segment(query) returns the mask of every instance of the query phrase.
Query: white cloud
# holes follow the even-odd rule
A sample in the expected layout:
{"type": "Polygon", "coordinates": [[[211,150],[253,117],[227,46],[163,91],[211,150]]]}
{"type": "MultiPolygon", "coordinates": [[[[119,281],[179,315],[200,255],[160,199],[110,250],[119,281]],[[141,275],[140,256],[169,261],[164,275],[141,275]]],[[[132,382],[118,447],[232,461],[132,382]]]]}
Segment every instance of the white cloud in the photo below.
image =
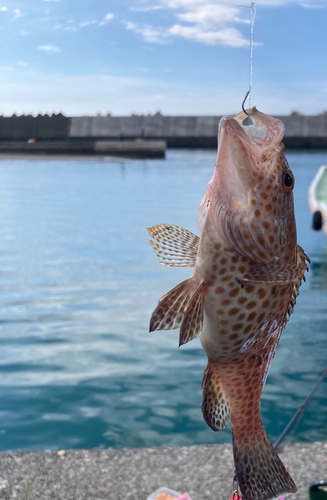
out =
{"type": "Polygon", "coordinates": [[[44,51],[50,53],[57,53],[61,52],[61,49],[53,45],[43,45],[38,47],[39,50],[44,51]]]}
{"type": "MultiPolygon", "coordinates": [[[[236,0],[155,0],[154,4],[143,7],[131,7],[129,11],[144,12],[161,8],[172,10],[178,22],[168,28],[163,28],[159,26],[139,25],[132,22],[125,22],[125,27],[142,36],[144,40],[150,43],[165,43],[173,36],[181,37],[196,42],[213,45],[223,45],[237,48],[249,46],[249,28],[245,34],[236,28],[236,24],[250,24],[250,8],[245,8],[248,1],[236,0]]],[[[314,1],[292,0],[260,0],[260,7],[280,7],[291,4],[298,4],[305,8],[319,8],[327,6],[327,0],[314,1]]],[[[259,41],[255,44],[260,45],[259,41]]],[[[250,1],[247,6],[250,7],[250,1]]]]}
{"type": "Polygon", "coordinates": [[[155,28],[149,25],[139,25],[135,23],[129,22],[124,22],[125,26],[127,30],[132,31],[135,33],[140,34],[146,42],[157,44],[164,44],[168,42],[170,37],[169,31],[163,29],[155,28]]]}
{"type": "Polygon", "coordinates": [[[103,21],[100,24],[100,26],[102,26],[106,24],[111,21],[114,17],[114,14],[110,13],[109,13],[104,17],[103,21]]]}
{"type": "Polygon", "coordinates": [[[93,21],[84,21],[79,23],[79,27],[81,27],[81,28],[96,24],[97,24],[97,21],[95,20],[91,20],[93,21]]]}
{"type": "Polygon", "coordinates": [[[23,61],[19,61],[15,64],[17,64],[17,66],[25,67],[29,66],[29,63],[23,61]]]}
{"type": "Polygon", "coordinates": [[[311,9],[319,9],[327,7],[321,4],[316,4],[304,3],[299,4],[304,8],[311,9]]]}
{"type": "Polygon", "coordinates": [[[243,47],[249,45],[249,41],[242,37],[241,33],[237,30],[232,28],[228,28],[216,31],[204,29],[197,25],[192,27],[188,27],[179,25],[175,25],[169,29],[169,33],[173,35],[182,37],[190,40],[195,41],[201,42],[210,45],[214,45],[219,44],[228,46],[233,47],[243,47]]]}
{"type": "MultiPolygon", "coordinates": [[[[249,23],[249,14],[248,9],[240,9],[239,5],[229,5],[234,3],[233,0],[216,2],[216,0],[160,0],[161,4],[160,7],[173,10],[175,15],[179,22],[170,27],[165,29],[147,25],[140,25],[130,22],[125,22],[125,27],[141,35],[146,42],[153,43],[167,43],[168,39],[174,36],[185,38],[191,41],[213,45],[217,44],[234,47],[241,47],[248,46],[249,42],[234,25],[241,23],[249,23]]],[[[157,5],[146,7],[142,10],[149,10],[158,7],[157,5]]],[[[139,10],[139,8],[133,8],[132,10],[139,10]]]]}
{"type": "Polygon", "coordinates": [[[192,9],[183,14],[177,14],[177,17],[182,21],[190,23],[194,23],[209,27],[214,27],[223,26],[228,23],[232,23],[241,22],[249,23],[249,19],[243,19],[240,17],[240,13],[239,9],[222,5],[203,5],[192,9]]]}
{"type": "Polygon", "coordinates": [[[152,6],[144,7],[130,7],[129,10],[135,12],[148,12],[153,11],[160,10],[164,8],[164,6],[156,5],[152,6]]]}
{"type": "Polygon", "coordinates": [[[45,2],[58,2],[61,0],[42,0],[45,2]]]}
{"type": "Polygon", "coordinates": [[[0,11],[7,12],[8,10],[9,9],[5,6],[4,6],[0,8],[0,11]]]}
{"type": "Polygon", "coordinates": [[[26,14],[23,14],[19,9],[14,9],[13,11],[15,20],[17,18],[23,17],[26,14]]]}

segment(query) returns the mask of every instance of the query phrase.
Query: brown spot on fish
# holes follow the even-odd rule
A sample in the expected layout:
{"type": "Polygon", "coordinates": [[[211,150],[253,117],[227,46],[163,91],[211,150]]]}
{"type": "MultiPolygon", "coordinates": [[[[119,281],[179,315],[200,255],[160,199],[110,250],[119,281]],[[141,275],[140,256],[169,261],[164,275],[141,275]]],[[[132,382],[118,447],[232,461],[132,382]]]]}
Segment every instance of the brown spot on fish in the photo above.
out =
{"type": "Polygon", "coordinates": [[[245,305],[246,309],[251,309],[255,307],[256,306],[256,302],[254,301],[249,302],[246,306],[245,305]]]}
{"type": "Polygon", "coordinates": [[[231,300],[227,299],[226,299],[222,301],[222,305],[225,306],[227,306],[231,304],[231,300]]]}
{"type": "Polygon", "coordinates": [[[265,297],[266,295],[266,291],[262,288],[261,287],[258,291],[258,297],[261,299],[265,297]]]}
{"type": "MultiPolygon", "coordinates": [[[[242,323],[238,323],[238,324],[233,325],[232,330],[237,331],[241,330],[243,328],[243,324],[242,323]]],[[[233,336],[230,336],[230,338],[233,338],[233,336]]]]}
{"type": "Polygon", "coordinates": [[[256,316],[256,312],[252,312],[248,315],[247,320],[251,322],[252,321],[253,321],[256,316]]]}
{"type": "Polygon", "coordinates": [[[229,294],[230,297],[235,297],[239,294],[240,290],[239,288],[234,288],[229,294]]]}
{"type": "Polygon", "coordinates": [[[229,310],[228,315],[230,316],[234,316],[238,314],[239,313],[239,309],[237,308],[233,308],[229,310]]]}
{"type": "Polygon", "coordinates": [[[225,268],[223,268],[219,270],[219,274],[222,275],[226,273],[227,271],[227,269],[225,268]]]}
{"type": "Polygon", "coordinates": [[[245,297],[241,297],[238,299],[238,303],[242,305],[243,304],[247,301],[247,298],[245,297]]]}
{"type": "Polygon", "coordinates": [[[260,215],[260,210],[256,210],[254,213],[255,217],[259,217],[260,215]]]}
{"type": "Polygon", "coordinates": [[[245,292],[248,293],[252,293],[254,289],[254,286],[250,284],[246,284],[245,287],[245,292]]]}
{"type": "Polygon", "coordinates": [[[224,293],[225,289],[221,286],[219,286],[215,289],[215,293],[217,294],[221,294],[224,293]]]}

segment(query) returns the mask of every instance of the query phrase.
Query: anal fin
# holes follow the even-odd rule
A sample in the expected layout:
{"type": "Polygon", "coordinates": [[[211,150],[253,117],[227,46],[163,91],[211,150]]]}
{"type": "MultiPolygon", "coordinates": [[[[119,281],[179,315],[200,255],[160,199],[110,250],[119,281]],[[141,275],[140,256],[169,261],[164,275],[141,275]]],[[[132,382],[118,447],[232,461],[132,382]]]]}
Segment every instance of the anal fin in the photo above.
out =
{"type": "Polygon", "coordinates": [[[214,364],[208,362],[204,375],[201,388],[203,396],[202,409],[204,419],[209,427],[215,431],[220,431],[227,427],[230,420],[230,412],[227,398],[222,389],[219,380],[217,371],[214,364]]]}
{"type": "Polygon", "coordinates": [[[175,225],[160,224],[146,229],[152,238],[152,240],[148,240],[155,252],[158,258],[160,263],[170,267],[194,267],[195,265],[199,242],[199,237],[187,230],[175,225]]]}

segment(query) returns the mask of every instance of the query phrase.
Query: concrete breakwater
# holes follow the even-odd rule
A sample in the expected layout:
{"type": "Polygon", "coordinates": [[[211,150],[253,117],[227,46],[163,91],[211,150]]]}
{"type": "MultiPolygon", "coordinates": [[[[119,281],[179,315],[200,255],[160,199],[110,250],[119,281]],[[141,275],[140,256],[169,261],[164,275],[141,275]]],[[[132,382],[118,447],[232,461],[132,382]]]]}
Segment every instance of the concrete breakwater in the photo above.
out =
{"type": "Polygon", "coordinates": [[[0,141],[0,157],[4,155],[38,155],[50,155],[54,156],[58,155],[73,156],[108,156],[143,159],[158,159],[165,158],[166,149],[166,145],[165,141],[161,141],[147,140],[143,141],[129,140],[124,141],[110,140],[105,141],[101,140],[82,139],[76,140],[35,140],[35,142],[19,141],[0,141]]]}
{"type": "MultiPolygon", "coordinates": [[[[159,487],[164,486],[181,493],[188,492],[193,500],[229,500],[233,491],[233,455],[231,445],[202,446],[160,448],[67,450],[48,452],[16,452],[0,453],[0,498],[5,500],[29,498],[33,500],[144,500],[159,487]]],[[[293,500],[308,500],[308,488],[314,482],[327,479],[327,442],[320,443],[301,443],[287,444],[279,455],[298,486],[298,492],[290,497],[293,500]]]]}
{"type": "MultiPolygon", "coordinates": [[[[32,138],[41,144],[42,141],[63,141],[72,150],[79,150],[83,154],[84,144],[94,144],[94,141],[134,141],[140,137],[145,141],[165,141],[168,147],[185,148],[216,148],[218,126],[221,116],[164,116],[158,112],[154,115],[109,116],[98,116],[66,117],[62,115],[24,116],[0,117],[0,144],[6,141],[13,144],[14,141],[26,141],[32,138]]],[[[295,112],[288,116],[277,116],[286,126],[284,141],[287,148],[327,148],[327,112],[315,116],[303,115],[295,112]]],[[[62,146],[58,144],[59,151],[62,146]]]]}

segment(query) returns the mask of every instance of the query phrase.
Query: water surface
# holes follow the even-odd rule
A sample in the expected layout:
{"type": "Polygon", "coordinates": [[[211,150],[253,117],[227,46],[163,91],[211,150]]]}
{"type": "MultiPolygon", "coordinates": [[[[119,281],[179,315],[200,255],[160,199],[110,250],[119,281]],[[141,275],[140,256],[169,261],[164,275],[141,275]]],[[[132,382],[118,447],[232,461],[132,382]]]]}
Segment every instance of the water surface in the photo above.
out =
{"type": "MultiPolygon", "coordinates": [[[[218,434],[208,428],[202,419],[200,386],[207,359],[197,339],[178,349],[178,331],[148,333],[149,318],[160,296],[191,274],[191,269],[161,267],[147,240],[146,227],[165,222],[180,225],[198,234],[196,223],[197,209],[213,171],[216,153],[212,151],[186,151],[168,151],[167,159],[162,161],[84,160],[2,160],[0,164],[0,450],[34,450],[91,447],[127,447],[230,442],[230,428],[218,434]]],[[[313,387],[326,364],[327,286],[327,256],[326,235],[311,231],[311,216],[307,204],[307,189],[319,166],[327,161],[327,152],[290,152],[288,157],[296,179],[295,196],[298,240],[312,259],[312,265],[294,313],[281,339],[262,398],[263,421],[272,440],[276,438],[313,387]]],[[[289,440],[326,440],[327,380],[319,389],[289,440]]]]}

